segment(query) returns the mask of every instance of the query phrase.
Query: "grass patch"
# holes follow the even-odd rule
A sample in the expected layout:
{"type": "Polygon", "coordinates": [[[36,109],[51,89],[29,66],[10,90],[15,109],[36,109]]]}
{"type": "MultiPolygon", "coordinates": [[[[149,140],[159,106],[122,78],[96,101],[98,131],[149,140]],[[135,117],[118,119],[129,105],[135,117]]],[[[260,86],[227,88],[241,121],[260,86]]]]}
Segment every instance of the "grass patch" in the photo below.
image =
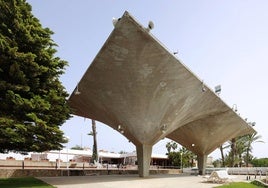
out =
{"type": "Polygon", "coordinates": [[[0,188],[55,188],[55,187],[48,184],[40,180],[33,177],[26,177],[24,178],[8,178],[0,179],[0,188]]]}
{"type": "Polygon", "coordinates": [[[232,183],[216,187],[219,188],[258,188],[259,186],[254,185],[250,183],[242,182],[232,182],[232,183]]]}

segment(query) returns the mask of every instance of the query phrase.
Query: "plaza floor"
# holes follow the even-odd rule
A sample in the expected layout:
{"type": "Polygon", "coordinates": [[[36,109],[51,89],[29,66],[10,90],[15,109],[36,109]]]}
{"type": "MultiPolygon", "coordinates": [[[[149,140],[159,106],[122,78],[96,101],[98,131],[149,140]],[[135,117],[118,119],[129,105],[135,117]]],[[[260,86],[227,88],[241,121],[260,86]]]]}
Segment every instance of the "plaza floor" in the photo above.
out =
{"type": "MultiPolygon", "coordinates": [[[[200,176],[194,176],[172,175],[152,175],[147,178],[141,178],[136,175],[103,175],[99,176],[76,176],[48,177],[44,177],[38,178],[58,188],[96,188],[94,187],[103,188],[125,188],[123,187],[132,188],[172,188],[176,187],[191,188],[210,188],[219,186],[221,184],[206,183],[205,181],[206,179],[200,176]]],[[[246,181],[246,176],[238,176],[232,181],[246,181]]]]}

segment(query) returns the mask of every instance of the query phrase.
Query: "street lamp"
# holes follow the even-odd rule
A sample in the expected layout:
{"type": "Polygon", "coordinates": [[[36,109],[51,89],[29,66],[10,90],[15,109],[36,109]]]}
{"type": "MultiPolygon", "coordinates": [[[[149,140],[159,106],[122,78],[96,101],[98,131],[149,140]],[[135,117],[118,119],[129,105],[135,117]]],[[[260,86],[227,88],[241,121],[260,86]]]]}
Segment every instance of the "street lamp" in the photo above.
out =
{"type": "Polygon", "coordinates": [[[237,112],[238,111],[237,106],[236,104],[233,104],[232,108],[234,112],[237,112]]]}
{"type": "Polygon", "coordinates": [[[79,90],[78,85],[78,83],[75,90],[75,94],[74,92],[75,95],[80,95],[81,93],[79,90]]]}
{"type": "Polygon", "coordinates": [[[248,124],[253,127],[256,125],[256,122],[249,122],[248,124]]]}
{"type": "Polygon", "coordinates": [[[61,150],[59,150],[58,161],[58,168],[60,168],[61,162],[61,157],[60,153],[61,155],[61,150]]]}
{"type": "Polygon", "coordinates": [[[66,159],[67,157],[66,168],[68,170],[67,172],[69,177],[69,169],[68,171],[69,168],[69,156],[68,156],[69,154],[68,149],[68,145],[70,138],[69,136],[65,136],[65,140],[67,141],[66,146],[66,151],[67,155],[66,159]]]}
{"type": "Polygon", "coordinates": [[[217,85],[216,87],[215,85],[215,93],[219,96],[221,92],[221,85],[217,85]]]}
{"type": "Polygon", "coordinates": [[[183,174],[183,165],[182,160],[183,152],[180,153],[181,157],[181,171],[183,174]]]}

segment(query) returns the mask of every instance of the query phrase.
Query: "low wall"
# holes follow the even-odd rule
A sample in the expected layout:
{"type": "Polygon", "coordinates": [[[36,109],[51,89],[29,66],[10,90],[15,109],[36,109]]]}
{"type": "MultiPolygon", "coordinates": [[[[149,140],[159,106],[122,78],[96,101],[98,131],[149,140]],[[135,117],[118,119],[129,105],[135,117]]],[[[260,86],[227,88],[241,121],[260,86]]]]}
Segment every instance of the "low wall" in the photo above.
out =
{"type": "Polygon", "coordinates": [[[227,170],[228,172],[228,174],[233,175],[264,175],[268,174],[268,167],[232,167],[228,168],[207,168],[206,171],[207,174],[211,174],[212,171],[223,170],[227,170]]]}
{"type": "Polygon", "coordinates": [[[89,163],[85,163],[79,162],[81,163],[73,162],[62,162],[58,163],[50,161],[41,161],[23,160],[0,160],[0,168],[15,168],[19,169],[28,168],[49,168],[53,169],[62,168],[67,168],[67,164],[69,167],[70,168],[90,168],[90,167],[89,163]]]}
{"type": "Polygon", "coordinates": [[[0,178],[18,177],[50,177],[61,176],[61,170],[57,170],[39,169],[24,169],[26,170],[20,169],[1,169],[0,172],[0,178]]]}
{"type": "Polygon", "coordinates": [[[56,167],[56,163],[55,162],[43,161],[39,161],[23,160],[25,161],[17,160],[0,160],[0,167],[3,168],[21,168],[27,167],[32,168],[37,168],[35,167],[42,168],[54,168],[56,167]]]}
{"type": "MultiPolygon", "coordinates": [[[[0,172],[0,178],[19,177],[30,177],[28,176],[35,177],[46,177],[67,176],[84,176],[89,175],[87,176],[94,175],[101,175],[122,174],[138,174],[138,170],[114,169],[92,169],[88,170],[72,169],[43,169],[1,169],[0,172]]],[[[180,174],[179,170],[172,169],[170,170],[166,169],[164,170],[150,170],[150,174],[180,174]]]]}
{"type": "MultiPolygon", "coordinates": [[[[17,177],[25,177],[29,176],[38,177],[44,177],[67,176],[73,176],[94,175],[98,175],[121,174],[138,174],[137,166],[128,166],[125,168],[96,168],[92,168],[88,163],[68,162],[70,163],[63,162],[59,163],[48,161],[42,161],[22,160],[24,161],[18,160],[0,160],[0,178],[17,177]]],[[[150,174],[177,174],[181,173],[179,169],[161,169],[152,166],[150,170],[150,174]]]]}

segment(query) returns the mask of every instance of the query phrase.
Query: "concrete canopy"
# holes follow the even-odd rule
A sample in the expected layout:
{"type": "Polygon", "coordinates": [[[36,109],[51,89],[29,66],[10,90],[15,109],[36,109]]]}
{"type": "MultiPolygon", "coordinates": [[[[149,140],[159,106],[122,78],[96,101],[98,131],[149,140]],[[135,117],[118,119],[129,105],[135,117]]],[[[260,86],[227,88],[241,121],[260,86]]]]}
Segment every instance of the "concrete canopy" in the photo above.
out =
{"type": "Polygon", "coordinates": [[[254,130],[229,107],[212,91],[203,83],[156,39],[126,11],[116,24],[114,29],[78,84],[79,94],[78,96],[75,89],[68,101],[70,105],[74,110],[75,115],[97,120],[124,134],[128,139],[136,145],[138,154],[139,166],[141,160],[143,165],[138,167],[144,169],[140,172],[140,176],[147,176],[148,167],[147,166],[148,160],[143,159],[150,156],[152,146],[161,139],[167,137],[180,143],[194,152],[204,155],[211,152],[227,140],[236,136],[250,133],[254,130]],[[195,144],[194,148],[191,144],[195,144]]]}
{"type": "Polygon", "coordinates": [[[228,111],[217,114],[212,114],[200,119],[195,120],[179,128],[168,135],[167,137],[179,143],[196,154],[199,155],[207,155],[209,154],[221,145],[228,140],[254,132],[252,128],[244,122],[243,126],[243,120],[241,121],[237,115],[234,115],[232,110],[228,110],[228,111]]]}

